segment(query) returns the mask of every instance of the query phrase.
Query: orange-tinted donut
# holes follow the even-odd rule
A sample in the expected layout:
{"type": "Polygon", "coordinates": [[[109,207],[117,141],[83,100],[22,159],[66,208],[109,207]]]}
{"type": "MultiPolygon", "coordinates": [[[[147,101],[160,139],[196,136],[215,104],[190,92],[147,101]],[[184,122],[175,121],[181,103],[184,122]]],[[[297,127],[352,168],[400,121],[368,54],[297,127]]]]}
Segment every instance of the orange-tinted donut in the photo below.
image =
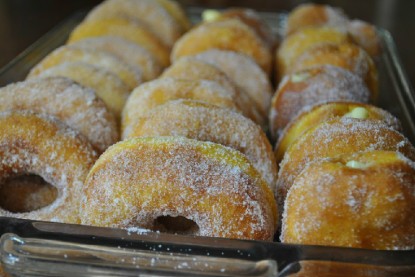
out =
{"type": "Polygon", "coordinates": [[[95,49],[102,51],[107,51],[117,56],[127,63],[134,66],[138,66],[141,70],[143,75],[143,80],[146,81],[151,80],[159,76],[162,70],[162,66],[158,60],[147,50],[143,47],[137,44],[121,38],[122,37],[110,36],[104,36],[98,37],[87,38],[76,42],[72,44],[82,48],[95,49]]]}
{"type": "Polygon", "coordinates": [[[326,121],[308,130],[302,137],[298,139],[288,148],[280,165],[280,169],[277,184],[277,200],[282,212],[282,206],[288,191],[291,187],[295,179],[302,170],[311,162],[321,159],[335,157],[339,155],[375,150],[396,151],[400,152],[411,160],[415,160],[415,149],[408,140],[399,132],[381,121],[375,120],[343,117],[326,121]]]}
{"type": "Polygon", "coordinates": [[[270,74],[272,65],[272,57],[269,48],[255,32],[252,28],[237,19],[229,19],[227,20],[223,20],[204,23],[194,28],[181,37],[174,46],[171,55],[171,59],[173,62],[184,56],[193,55],[211,49],[217,49],[235,51],[246,55],[254,59],[261,68],[268,74],[270,74]]]}
{"type": "Polygon", "coordinates": [[[138,87],[133,91],[128,99],[123,111],[122,122],[121,126],[123,137],[128,137],[132,127],[137,119],[138,118],[144,115],[153,108],[163,104],[170,100],[183,99],[190,99],[202,101],[222,107],[237,110],[238,109],[234,102],[232,94],[216,82],[204,80],[185,80],[170,78],[166,78],[162,79],[158,79],[145,83],[138,87]]]}
{"type": "Polygon", "coordinates": [[[261,113],[266,116],[269,110],[271,99],[273,93],[270,81],[265,73],[252,59],[245,55],[236,52],[214,49],[197,54],[193,57],[204,61],[217,67],[227,75],[232,80],[234,84],[247,93],[254,102],[261,113]]]}
{"type": "Polygon", "coordinates": [[[355,44],[347,43],[341,43],[339,44],[325,44],[313,47],[306,51],[300,56],[296,60],[291,67],[290,72],[294,72],[316,66],[327,65],[331,65],[341,67],[351,71],[363,79],[372,93],[372,100],[377,99],[378,87],[378,78],[377,69],[371,57],[361,48],[355,44]]]}
{"type": "Polygon", "coordinates": [[[309,49],[317,46],[321,44],[325,44],[329,43],[336,44],[350,42],[351,40],[347,32],[336,28],[326,27],[310,27],[301,30],[286,38],[281,44],[276,53],[276,62],[277,76],[276,80],[281,80],[285,74],[287,74],[295,61],[300,56],[309,49]]]}
{"type": "Polygon", "coordinates": [[[57,118],[86,137],[98,152],[102,152],[117,141],[119,137],[116,122],[113,115],[108,111],[104,103],[98,98],[92,90],[80,86],[76,83],[66,78],[47,78],[43,79],[34,79],[9,85],[0,89],[0,112],[8,111],[29,110],[37,113],[48,114],[57,118]]]}
{"type": "Polygon", "coordinates": [[[243,154],[230,148],[217,144],[176,137],[149,137],[145,138],[135,138],[118,143],[108,149],[97,161],[87,177],[81,206],[83,224],[100,226],[125,228],[134,227],[163,230],[195,235],[232,238],[263,240],[272,240],[275,230],[274,214],[276,207],[271,190],[243,154]],[[184,230],[171,230],[170,225],[158,228],[157,223],[161,225],[167,221],[176,221],[180,218],[194,223],[184,230]]]}
{"type": "Polygon", "coordinates": [[[278,137],[282,132],[285,126],[304,108],[316,105],[322,102],[337,101],[344,101],[365,102],[369,102],[370,93],[361,78],[347,70],[337,67],[327,65],[311,68],[288,75],[284,77],[272,99],[269,121],[271,134],[274,139],[278,137]]]}
{"type": "Polygon", "coordinates": [[[281,241],[287,243],[291,243],[366,248],[382,250],[404,250],[415,249],[415,175],[415,164],[399,153],[384,151],[375,151],[342,156],[337,158],[314,163],[305,168],[297,178],[288,193],[284,213],[281,241]]]}
{"type": "Polygon", "coordinates": [[[125,139],[136,137],[155,136],[181,136],[202,141],[208,141],[221,144],[237,150],[246,155],[252,164],[262,176],[274,192],[276,183],[277,171],[277,167],[271,146],[265,134],[259,126],[239,113],[210,104],[192,100],[177,100],[167,102],[167,103],[154,108],[137,119],[128,136],[122,138],[125,139]]]}
{"type": "Polygon", "coordinates": [[[375,26],[363,21],[359,20],[351,20],[348,25],[348,31],[352,38],[354,42],[364,49],[371,57],[375,57],[380,55],[382,50],[381,47],[381,43],[375,26]]]}
{"type": "Polygon", "coordinates": [[[283,131],[276,145],[275,150],[276,159],[278,163],[281,161],[285,152],[290,145],[305,132],[309,129],[325,121],[338,117],[348,117],[364,119],[373,119],[380,120],[389,126],[399,131],[403,130],[398,119],[388,112],[372,105],[353,102],[332,102],[330,103],[324,103],[311,107],[311,109],[303,109],[291,122],[283,131]]]}
{"type": "Polygon", "coordinates": [[[288,35],[292,34],[302,29],[310,27],[316,27],[323,26],[340,28],[344,28],[348,23],[348,19],[342,10],[327,5],[323,5],[307,3],[300,5],[290,12],[287,19],[285,34],[288,35]]]}
{"type": "Polygon", "coordinates": [[[76,132],[51,117],[27,112],[5,112],[0,114],[0,183],[5,182],[9,178],[27,174],[36,174],[58,190],[57,197],[54,202],[47,206],[34,211],[19,213],[13,213],[0,208],[1,216],[15,217],[36,220],[44,220],[71,223],[79,223],[79,209],[81,190],[85,179],[97,156],[88,142],[76,132]]]}
{"type": "Polygon", "coordinates": [[[243,88],[238,88],[226,74],[217,67],[206,62],[193,57],[183,57],[174,63],[162,73],[161,78],[167,77],[171,77],[189,80],[209,80],[217,82],[228,90],[233,96],[236,105],[245,115],[260,125],[265,128],[266,124],[266,116],[261,114],[261,112],[252,104],[252,100],[248,93],[243,88]]]}

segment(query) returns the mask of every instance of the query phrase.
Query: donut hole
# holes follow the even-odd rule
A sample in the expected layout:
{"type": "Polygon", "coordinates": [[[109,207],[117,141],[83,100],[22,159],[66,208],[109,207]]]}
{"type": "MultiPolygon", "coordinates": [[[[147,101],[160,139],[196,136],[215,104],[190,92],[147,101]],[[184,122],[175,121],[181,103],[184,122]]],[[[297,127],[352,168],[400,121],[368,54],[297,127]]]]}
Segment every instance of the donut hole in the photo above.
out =
{"type": "Polygon", "coordinates": [[[20,213],[29,212],[40,209],[51,204],[56,200],[58,193],[57,189],[39,176],[34,174],[26,174],[24,175],[13,176],[0,181],[0,207],[3,209],[13,213],[20,213]]]}
{"type": "Polygon", "coordinates": [[[175,217],[167,215],[165,216],[161,216],[157,217],[154,221],[154,226],[157,231],[168,233],[179,234],[194,234],[198,232],[199,230],[199,226],[192,220],[186,218],[182,216],[177,216],[175,217]]]}

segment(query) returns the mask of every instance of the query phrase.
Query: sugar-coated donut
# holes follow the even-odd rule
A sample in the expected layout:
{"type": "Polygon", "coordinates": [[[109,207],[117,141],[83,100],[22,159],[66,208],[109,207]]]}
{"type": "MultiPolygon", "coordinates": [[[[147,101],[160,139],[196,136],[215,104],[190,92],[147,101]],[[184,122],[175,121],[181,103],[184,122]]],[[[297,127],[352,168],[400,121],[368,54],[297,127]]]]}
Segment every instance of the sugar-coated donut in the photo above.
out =
{"type": "Polygon", "coordinates": [[[115,36],[103,36],[101,37],[96,37],[88,38],[75,42],[74,45],[84,48],[93,49],[97,49],[101,51],[107,51],[117,56],[127,63],[134,66],[138,66],[141,70],[143,75],[143,80],[146,81],[151,80],[159,76],[162,70],[162,66],[156,58],[147,50],[143,47],[137,44],[115,36]]]}
{"type": "Polygon", "coordinates": [[[239,111],[234,102],[232,94],[216,82],[205,80],[184,80],[172,78],[164,78],[162,79],[157,79],[143,84],[135,89],[131,94],[127,101],[123,111],[121,129],[124,137],[128,137],[132,127],[137,119],[138,118],[144,115],[153,108],[163,104],[170,100],[183,99],[190,99],[202,101],[222,107],[239,111]]]}
{"type": "Polygon", "coordinates": [[[348,23],[348,31],[352,38],[354,42],[364,49],[371,57],[375,57],[381,54],[381,43],[375,26],[366,22],[359,20],[353,20],[348,23]]]}
{"type": "Polygon", "coordinates": [[[310,27],[316,27],[323,26],[340,28],[344,28],[348,23],[348,18],[341,9],[332,7],[327,5],[322,5],[316,4],[309,3],[300,5],[290,12],[287,19],[285,34],[288,36],[302,29],[310,27]]]}
{"type": "Polygon", "coordinates": [[[163,7],[169,14],[175,18],[176,22],[178,22],[179,23],[181,27],[183,32],[185,32],[189,30],[192,26],[192,24],[185,11],[181,5],[176,1],[168,0],[156,0],[159,4],[163,6],[163,7]]]}
{"type": "Polygon", "coordinates": [[[107,0],[98,5],[87,15],[86,21],[102,20],[114,18],[132,18],[141,21],[145,27],[160,39],[166,46],[172,46],[185,30],[183,29],[181,25],[164,7],[159,1],[149,0],[107,0]]]}
{"type": "Polygon", "coordinates": [[[380,108],[368,104],[352,102],[331,102],[329,103],[324,103],[308,108],[303,109],[286,127],[279,138],[275,148],[275,155],[278,163],[281,161],[285,152],[290,145],[305,132],[309,129],[325,121],[338,117],[347,117],[365,119],[374,119],[383,121],[384,123],[398,131],[402,131],[402,127],[398,119],[388,112],[380,108]]]}
{"type": "Polygon", "coordinates": [[[265,73],[252,59],[245,55],[236,52],[214,49],[212,49],[198,54],[192,57],[199,59],[216,66],[228,76],[233,82],[237,86],[244,90],[254,102],[261,113],[266,116],[269,110],[271,99],[273,93],[272,86],[268,77],[265,73]]]}
{"type": "Polygon", "coordinates": [[[276,64],[277,76],[276,80],[281,80],[285,74],[289,73],[291,67],[298,57],[303,54],[307,50],[320,44],[324,44],[328,43],[337,44],[345,42],[350,42],[351,40],[347,32],[340,29],[328,27],[308,27],[310,28],[303,29],[284,39],[277,51],[276,56],[276,64]]]}
{"type": "Polygon", "coordinates": [[[132,127],[128,136],[124,136],[123,139],[148,136],[181,136],[202,141],[208,141],[221,144],[237,150],[246,155],[252,164],[262,176],[274,192],[276,183],[277,171],[277,167],[271,146],[265,134],[259,126],[239,113],[210,104],[192,100],[182,100],[170,101],[151,110],[139,118],[132,127]]]}
{"type": "Polygon", "coordinates": [[[265,128],[266,124],[266,116],[261,114],[255,105],[252,104],[252,99],[248,93],[243,89],[239,87],[222,71],[217,67],[204,61],[191,56],[192,57],[184,57],[173,63],[170,67],[165,70],[161,76],[161,78],[167,77],[171,77],[189,80],[209,80],[217,82],[228,90],[233,96],[236,105],[245,115],[260,125],[265,128]]]}
{"type": "Polygon", "coordinates": [[[363,79],[372,93],[372,100],[377,99],[378,89],[378,78],[377,69],[371,57],[360,47],[351,43],[343,43],[333,44],[327,43],[312,47],[299,56],[290,68],[289,72],[294,72],[306,69],[311,67],[323,65],[331,65],[341,67],[351,71],[363,79]]]}
{"type": "MultiPolygon", "coordinates": [[[[238,151],[218,144],[176,137],[148,137],[146,138],[135,138],[120,142],[109,148],[97,161],[88,175],[84,189],[81,207],[83,224],[107,227],[118,227],[123,228],[136,227],[160,230],[157,225],[163,225],[163,219],[170,218],[171,222],[181,218],[193,221],[192,225],[178,233],[206,236],[262,240],[272,240],[275,230],[276,205],[271,190],[245,156],[238,151]]],[[[164,230],[176,232],[170,225],[164,225],[164,230]]]]}
{"type": "Polygon", "coordinates": [[[175,61],[184,56],[193,55],[211,49],[218,49],[235,51],[244,54],[253,58],[262,69],[268,74],[270,74],[272,65],[272,57],[271,52],[265,43],[255,32],[252,28],[237,19],[230,19],[226,20],[222,20],[204,23],[192,29],[180,38],[174,45],[171,55],[171,60],[175,61]]]}
{"type": "Polygon", "coordinates": [[[96,153],[84,137],[60,122],[48,116],[26,112],[5,112],[0,114],[0,183],[6,182],[8,178],[29,174],[36,174],[58,190],[56,201],[47,206],[34,211],[19,213],[10,212],[0,208],[0,215],[4,216],[38,220],[43,220],[70,223],[79,223],[79,206],[82,186],[90,168],[94,163],[97,157],[96,153]]]}
{"type": "Polygon", "coordinates": [[[83,62],[64,62],[64,63],[51,67],[37,75],[36,78],[57,77],[65,77],[75,81],[85,87],[93,89],[98,97],[103,100],[118,122],[120,119],[122,110],[127,99],[130,93],[128,86],[115,74],[102,68],[83,62]]]}
{"type": "Polygon", "coordinates": [[[400,132],[380,121],[376,120],[342,117],[323,122],[305,132],[302,137],[298,139],[292,144],[288,148],[281,163],[277,183],[277,201],[280,206],[282,211],[283,204],[288,191],[292,185],[295,179],[308,163],[321,159],[335,157],[339,155],[375,150],[396,151],[400,152],[411,160],[415,160],[415,149],[408,140],[400,132]]]}
{"type": "Polygon", "coordinates": [[[415,249],[415,175],[415,163],[396,152],[380,151],[359,153],[313,163],[306,167],[296,179],[287,196],[282,227],[281,242],[292,243],[365,248],[381,250],[404,250],[415,249]]]}
{"type": "Polygon", "coordinates": [[[370,93],[363,81],[360,77],[345,69],[328,65],[311,68],[288,75],[284,77],[272,99],[269,120],[271,135],[274,139],[278,138],[281,134],[285,126],[304,108],[316,105],[322,102],[337,101],[369,102],[370,93]]]}
{"type": "Polygon", "coordinates": [[[159,62],[163,67],[168,66],[170,62],[169,57],[169,49],[154,35],[150,32],[141,24],[135,20],[120,17],[118,18],[113,18],[89,21],[85,21],[78,25],[72,32],[67,43],[72,43],[79,40],[92,37],[97,37],[110,35],[120,37],[137,44],[149,51],[159,62]]]}
{"type": "Polygon", "coordinates": [[[116,56],[108,52],[88,49],[75,46],[76,45],[66,45],[58,48],[45,57],[42,61],[32,68],[29,74],[29,77],[33,77],[37,76],[42,72],[50,68],[66,62],[85,62],[105,69],[117,75],[128,87],[131,91],[142,82],[142,74],[139,67],[134,67],[124,62],[116,56]]]}
{"type": "Polygon", "coordinates": [[[113,115],[108,111],[104,103],[98,98],[92,90],[85,88],[70,80],[65,78],[44,78],[40,79],[34,79],[16,83],[0,88],[0,112],[8,111],[29,110],[38,113],[51,115],[57,118],[86,137],[98,152],[102,152],[117,141],[119,137],[116,122],[113,115]]]}

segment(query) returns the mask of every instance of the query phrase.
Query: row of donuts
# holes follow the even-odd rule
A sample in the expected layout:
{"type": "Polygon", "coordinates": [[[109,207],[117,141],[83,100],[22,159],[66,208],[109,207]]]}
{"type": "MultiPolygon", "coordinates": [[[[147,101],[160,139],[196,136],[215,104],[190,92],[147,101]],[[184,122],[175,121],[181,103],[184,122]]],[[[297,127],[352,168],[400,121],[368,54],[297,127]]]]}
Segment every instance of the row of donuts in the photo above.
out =
{"type": "Polygon", "coordinates": [[[266,128],[266,113],[272,91],[269,77],[253,57],[248,55],[260,45],[265,49],[267,44],[258,36],[256,29],[243,22],[246,17],[252,17],[250,24],[265,25],[252,10],[232,9],[220,13],[216,11],[214,17],[190,30],[173,45],[172,63],[159,78],[140,85],[130,94],[122,114],[121,129],[123,141],[113,146],[101,156],[90,173],[86,183],[86,198],[83,206],[85,217],[84,223],[100,226],[135,227],[162,230],[197,235],[247,239],[272,240],[278,224],[276,201],[274,195],[277,173],[277,167],[269,140],[261,127],[266,128]],[[122,210],[139,210],[140,214],[122,213],[116,207],[121,200],[110,196],[115,181],[129,188],[131,180],[147,186],[141,175],[126,173],[124,179],[108,177],[121,170],[121,165],[131,168],[141,168],[146,172],[155,173],[148,176],[158,187],[144,194],[138,188],[133,199],[124,200],[125,206],[122,210]],[[257,39],[256,44],[238,48],[240,41],[248,41],[253,37],[257,39]],[[189,157],[188,149],[198,149],[202,147],[204,151],[189,157]],[[239,29],[238,36],[224,42],[224,38],[233,33],[239,29]],[[211,37],[201,45],[196,45],[201,37],[211,37]],[[155,163],[163,170],[163,174],[156,172],[155,163]],[[103,201],[101,189],[107,197],[103,201]],[[171,180],[167,187],[165,178],[171,180]],[[175,50],[183,53],[175,56],[175,50]],[[216,165],[207,166],[214,160],[216,165]],[[217,168],[216,162],[222,164],[217,168]],[[177,226],[188,226],[184,229],[177,226]]]}
{"type": "Polygon", "coordinates": [[[326,245],[390,250],[415,248],[415,221],[411,215],[415,210],[414,200],[415,184],[415,149],[403,134],[399,121],[388,112],[367,103],[377,99],[377,79],[376,66],[366,51],[353,44],[349,32],[341,29],[345,18],[341,11],[325,6],[307,4],[296,9],[289,15],[287,23],[287,36],[277,51],[278,73],[284,75],[273,98],[270,116],[271,135],[278,140],[275,149],[276,160],[280,163],[276,194],[279,210],[283,214],[280,241],[290,243],[326,245]]]}

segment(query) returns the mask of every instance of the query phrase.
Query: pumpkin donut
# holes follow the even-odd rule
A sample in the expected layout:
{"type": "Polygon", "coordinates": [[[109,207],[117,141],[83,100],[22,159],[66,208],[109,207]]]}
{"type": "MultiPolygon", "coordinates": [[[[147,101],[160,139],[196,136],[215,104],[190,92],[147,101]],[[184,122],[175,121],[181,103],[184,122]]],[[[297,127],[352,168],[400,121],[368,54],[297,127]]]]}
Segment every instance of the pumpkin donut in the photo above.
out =
{"type": "Polygon", "coordinates": [[[272,240],[275,230],[276,206],[270,189],[244,155],[237,151],[218,144],[177,137],[149,137],[145,138],[135,138],[120,142],[111,147],[100,157],[91,170],[86,180],[81,207],[83,224],[98,226],[123,228],[136,227],[194,235],[257,240],[272,240]],[[182,221],[194,222],[183,229],[182,221]],[[172,222],[179,222],[180,226],[172,227],[172,222]]]}
{"type": "Polygon", "coordinates": [[[226,108],[239,111],[234,102],[232,94],[216,82],[205,80],[186,80],[170,78],[165,78],[163,79],[158,79],[145,83],[138,87],[133,91],[128,99],[123,111],[122,122],[121,126],[123,137],[129,137],[136,120],[152,109],[167,102],[168,101],[180,99],[190,99],[202,101],[226,108]]]}
{"type": "Polygon", "coordinates": [[[332,102],[328,103],[323,103],[312,107],[311,109],[307,108],[302,110],[283,131],[276,145],[275,150],[276,159],[278,163],[282,160],[284,154],[288,147],[305,132],[309,129],[325,121],[340,117],[347,117],[363,119],[374,119],[383,121],[384,123],[398,131],[402,131],[401,125],[398,119],[388,112],[372,105],[353,102],[332,102]]]}
{"type": "Polygon", "coordinates": [[[135,20],[118,17],[116,18],[102,19],[98,20],[98,19],[91,21],[85,21],[78,25],[72,32],[67,43],[72,43],[86,38],[95,37],[106,36],[110,35],[120,37],[137,44],[151,53],[164,68],[170,64],[169,55],[169,49],[153,34],[146,29],[147,28],[135,20]]]}
{"type": "Polygon", "coordinates": [[[132,90],[142,82],[142,75],[140,67],[134,67],[124,62],[116,56],[108,52],[88,49],[74,46],[75,45],[66,45],[58,48],[44,58],[41,62],[31,69],[29,74],[29,78],[38,76],[42,72],[50,68],[66,62],[82,62],[94,65],[100,67],[117,75],[128,87],[128,89],[132,90]]]}
{"type": "Polygon", "coordinates": [[[400,152],[411,160],[415,160],[415,149],[408,140],[402,134],[383,122],[376,120],[342,117],[323,122],[305,132],[302,137],[297,140],[288,148],[280,165],[280,169],[277,184],[277,200],[282,212],[283,204],[288,191],[291,187],[295,179],[307,164],[320,159],[329,158],[358,152],[362,152],[375,150],[396,151],[400,152]]]}
{"type": "Polygon", "coordinates": [[[58,121],[48,116],[26,112],[2,112],[0,116],[0,183],[7,182],[7,179],[22,175],[31,174],[39,176],[58,191],[56,200],[47,206],[34,211],[19,213],[10,212],[0,208],[0,215],[4,216],[37,220],[42,220],[69,223],[79,223],[79,201],[84,180],[97,157],[96,153],[85,139],[76,132],[58,121]]]}
{"type": "Polygon", "coordinates": [[[238,88],[226,74],[217,67],[192,56],[193,57],[184,57],[173,63],[170,67],[165,70],[161,76],[161,78],[168,77],[190,80],[209,80],[217,82],[231,92],[236,105],[243,113],[245,115],[260,125],[265,129],[266,123],[266,116],[262,115],[255,105],[252,105],[252,100],[248,93],[243,88],[238,88]]]}
{"type": "Polygon", "coordinates": [[[415,249],[415,174],[415,163],[409,160],[399,153],[386,151],[373,151],[338,157],[313,163],[306,167],[296,179],[288,193],[285,205],[281,237],[281,242],[288,243],[338,246],[346,247],[365,248],[380,250],[406,250],[415,249]]]}
{"type": "Polygon", "coordinates": [[[154,136],[181,136],[202,141],[208,141],[221,144],[237,150],[246,155],[252,164],[262,176],[274,192],[276,183],[277,171],[277,165],[275,161],[271,146],[265,134],[259,126],[239,113],[210,104],[192,100],[182,100],[168,101],[167,103],[154,108],[136,120],[128,136],[122,139],[127,139],[135,137],[154,136]]]}
{"type": "Polygon", "coordinates": [[[269,120],[271,135],[274,139],[278,138],[287,124],[303,109],[312,107],[323,102],[342,101],[365,102],[369,102],[370,93],[363,81],[360,77],[345,69],[328,65],[310,68],[288,75],[284,77],[272,99],[269,120]]]}
{"type": "Polygon", "coordinates": [[[273,95],[272,86],[268,77],[265,73],[252,59],[245,55],[236,52],[214,49],[197,54],[193,57],[213,65],[220,69],[222,71],[231,79],[236,86],[245,91],[254,102],[258,110],[265,116],[268,114],[270,104],[272,95],[273,95]]]}
{"type": "Polygon", "coordinates": [[[227,20],[223,20],[204,23],[192,29],[180,38],[175,44],[172,51],[171,58],[173,62],[179,59],[180,57],[192,55],[211,49],[229,50],[244,54],[250,57],[268,74],[270,74],[272,65],[272,57],[271,52],[265,43],[255,32],[252,28],[237,19],[229,19],[227,20]]]}
{"type": "Polygon", "coordinates": [[[107,109],[104,103],[98,98],[92,90],[83,87],[69,79],[56,77],[50,78],[33,79],[22,82],[14,83],[0,89],[0,112],[11,111],[29,110],[38,113],[51,115],[62,121],[67,125],[76,130],[86,137],[98,152],[101,153],[107,148],[119,139],[116,122],[114,117],[107,109]]]}
{"type": "Polygon", "coordinates": [[[182,26],[171,13],[169,13],[159,1],[149,0],[107,0],[94,8],[87,16],[86,21],[104,20],[114,18],[131,18],[142,22],[145,27],[166,45],[171,47],[174,43],[185,31],[182,26]]]}
{"type": "Polygon", "coordinates": [[[160,75],[162,70],[162,66],[154,56],[147,50],[139,45],[116,36],[103,36],[101,37],[96,37],[88,38],[72,43],[76,46],[93,50],[96,49],[100,51],[107,51],[121,58],[124,62],[133,66],[137,66],[141,69],[143,76],[143,81],[148,81],[154,79],[160,75]]]}

